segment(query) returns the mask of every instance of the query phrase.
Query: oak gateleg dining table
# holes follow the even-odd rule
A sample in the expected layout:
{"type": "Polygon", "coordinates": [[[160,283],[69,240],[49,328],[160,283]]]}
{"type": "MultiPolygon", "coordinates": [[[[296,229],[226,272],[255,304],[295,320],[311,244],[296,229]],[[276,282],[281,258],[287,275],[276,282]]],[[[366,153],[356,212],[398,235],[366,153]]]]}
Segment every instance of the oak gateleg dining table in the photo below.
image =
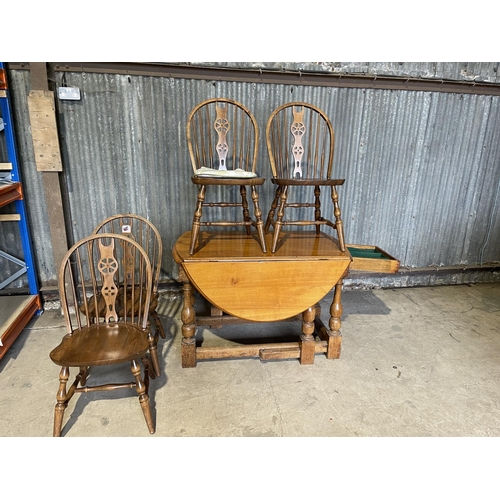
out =
{"type": "Polygon", "coordinates": [[[200,234],[200,243],[193,255],[189,254],[191,231],[181,235],[174,245],[172,255],[179,268],[179,277],[183,288],[181,357],[183,368],[195,367],[198,360],[255,357],[265,360],[298,358],[301,364],[313,364],[316,353],[324,353],[329,360],[339,358],[341,349],[341,319],[342,309],[341,298],[343,279],[347,274],[352,259],[348,250],[341,252],[337,240],[323,231],[284,231],[275,253],[268,252],[264,253],[255,234],[235,231],[205,231],[200,234]],[[302,319],[301,328],[296,342],[262,342],[213,347],[201,345],[196,336],[197,327],[206,325],[217,327],[231,323],[256,322],[268,323],[291,320],[302,319]],[[211,313],[207,316],[198,315],[194,306],[194,290],[198,291],[211,306],[211,313]],[[324,324],[320,316],[321,310],[318,303],[334,288],[328,325],[324,324]]]}

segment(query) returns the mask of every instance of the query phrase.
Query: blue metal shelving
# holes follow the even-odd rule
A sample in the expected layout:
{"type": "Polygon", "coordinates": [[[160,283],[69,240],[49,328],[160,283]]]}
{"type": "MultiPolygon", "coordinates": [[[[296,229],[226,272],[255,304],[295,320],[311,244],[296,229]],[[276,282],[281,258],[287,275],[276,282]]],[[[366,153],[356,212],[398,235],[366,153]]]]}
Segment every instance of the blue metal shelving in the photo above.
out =
{"type": "Polygon", "coordinates": [[[16,215],[10,220],[17,220],[21,238],[24,260],[20,260],[4,251],[0,251],[0,266],[2,259],[6,259],[18,265],[20,269],[0,284],[0,290],[23,275],[27,275],[29,290],[29,295],[4,295],[0,296],[1,309],[2,313],[0,324],[0,360],[25,327],[32,317],[42,311],[38,282],[35,269],[31,241],[19,167],[11,106],[8,88],[6,71],[4,63],[0,62],[0,105],[3,129],[0,133],[5,135],[5,140],[8,159],[8,167],[7,174],[0,182],[0,207],[14,202],[16,215]]]}

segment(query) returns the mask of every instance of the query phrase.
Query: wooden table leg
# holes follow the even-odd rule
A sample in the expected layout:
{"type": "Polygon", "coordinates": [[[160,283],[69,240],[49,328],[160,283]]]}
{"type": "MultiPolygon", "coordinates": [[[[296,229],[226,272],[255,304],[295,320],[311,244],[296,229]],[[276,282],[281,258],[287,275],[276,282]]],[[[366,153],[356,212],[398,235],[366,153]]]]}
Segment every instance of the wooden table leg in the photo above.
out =
{"type": "Polygon", "coordinates": [[[181,350],[182,366],[183,368],[196,367],[196,343],[195,334],[196,330],[195,315],[195,311],[193,303],[192,286],[187,277],[181,276],[183,283],[183,305],[181,313],[182,323],[182,337],[181,350]]]}
{"type": "Polygon", "coordinates": [[[341,326],[341,321],[342,309],[341,296],[343,284],[343,280],[341,278],[335,286],[334,297],[330,309],[329,331],[328,334],[328,346],[326,355],[327,359],[336,359],[340,358],[342,337],[340,330],[341,326]]]}
{"type": "Polygon", "coordinates": [[[303,313],[302,334],[300,337],[300,364],[313,364],[315,355],[315,340],[314,335],[315,327],[314,320],[316,313],[315,307],[310,307],[303,313]]]}

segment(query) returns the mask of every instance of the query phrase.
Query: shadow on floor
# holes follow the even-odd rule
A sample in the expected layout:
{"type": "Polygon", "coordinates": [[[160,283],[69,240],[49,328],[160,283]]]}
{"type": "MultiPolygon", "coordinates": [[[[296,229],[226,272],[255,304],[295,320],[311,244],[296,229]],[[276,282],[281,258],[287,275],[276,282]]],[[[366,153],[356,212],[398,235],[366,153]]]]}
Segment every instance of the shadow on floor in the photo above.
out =
{"type": "MultiPolygon", "coordinates": [[[[386,315],[390,314],[391,310],[385,303],[370,290],[348,290],[342,292],[342,303],[343,309],[342,320],[344,320],[350,315],[386,315]]],[[[321,305],[325,304],[326,305],[331,303],[331,294],[330,294],[321,301],[321,305]]]]}

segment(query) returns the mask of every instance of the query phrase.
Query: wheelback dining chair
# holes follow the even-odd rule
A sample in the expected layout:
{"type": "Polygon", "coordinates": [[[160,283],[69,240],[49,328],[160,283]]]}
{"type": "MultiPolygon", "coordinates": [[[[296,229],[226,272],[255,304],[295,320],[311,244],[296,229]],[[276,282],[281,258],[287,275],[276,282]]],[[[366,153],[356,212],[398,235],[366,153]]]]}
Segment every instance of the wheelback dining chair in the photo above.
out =
{"type": "Polygon", "coordinates": [[[263,252],[267,252],[264,234],[264,227],[257,189],[266,180],[257,176],[256,169],[259,136],[257,123],[252,113],[242,104],[234,100],[223,98],[213,98],[203,101],[193,108],[188,118],[186,128],[188,147],[193,170],[192,182],[198,187],[197,203],[193,218],[189,253],[193,256],[197,245],[201,226],[244,226],[247,234],[251,235],[251,227],[256,228],[258,238],[263,252]],[[241,207],[243,220],[231,221],[223,220],[213,213],[210,221],[208,217],[202,219],[204,207],[226,208],[241,207]],[[254,206],[254,219],[250,216],[247,197],[247,187],[250,187],[251,195],[254,206]],[[228,190],[234,194],[235,188],[239,188],[239,195],[228,201],[228,190]],[[209,186],[212,200],[215,196],[215,201],[208,201],[206,197],[209,186]]]}
{"type": "MultiPolygon", "coordinates": [[[[107,218],[98,224],[94,229],[92,234],[105,233],[121,234],[130,238],[139,243],[146,252],[150,261],[152,268],[152,281],[151,300],[149,310],[149,314],[155,326],[154,333],[155,347],[160,337],[165,340],[165,335],[161,321],[157,312],[158,298],[159,300],[158,286],[161,267],[162,253],[162,242],[160,234],[157,228],[148,220],[142,216],[131,214],[118,214],[107,218]]],[[[151,353],[153,369],[150,373],[153,377],[161,375],[156,347],[151,353]]],[[[123,293],[121,284],[119,292],[123,293]]]]}
{"type": "Polygon", "coordinates": [[[316,234],[320,233],[321,226],[326,225],[336,230],[340,250],[345,251],[344,233],[336,186],[344,184],[345,179],[331,179],[334,151],[334,132],[332,124],[326,114],[316,106],[303,102],[291,102],[282,105],[273,111],[268,120],[266,128],[266,141],[272,172],[271,182],[276,185],[276,192],[265,225],[265,233],[273,226],[272,253],[276,251],[281,231],[284,226],[290,225],[303,226],[312,225],[316,226],[316,234]],[[321,187],[330,188],[335,221],[323,217],[321,205],[321,187]],[[301,209],[302,220],[286,220],[285,215],[289,209],[301,209]],[[288,198],[292,189],[300,191],[295,199],[301,200],[293,204],[288,198]],[[314,191],[309,203],[302,194],[304,190],[314,191]],[[309,209],[314,209],[314,218],[310,215],[306,217],[309,209]]]}
{"type": "Polygon", "coordinates": [[[55,408],[53,436],[60,436],[65,409],[75,393],[112,390],[126,388],[135,388],[150,434],[155,432],[149,401],[149,375],[150,365],[148,352],[154,349],[154,339],[148,327],[148,317],[152,286],[152,274],[150,262],[144,249],[130,238],[119,234],[102,233],[88,236],[72,246],[63,258],[59,274],[59,286],[61,309],[66,325],[66,334],[59,345],[50,352],[50,359],[61,368],[55,408]],[[88,386],[87,382],[92,367],[130,363],[133,378],[132,382],[88,386]],[[79,370],[71,386],[67,387],[71,367],[79,370]],[[120,285],[127,293],[119,294],[120,285]],[[141,360],[144,367],[143,375],[140,364],[141,360]]]}

